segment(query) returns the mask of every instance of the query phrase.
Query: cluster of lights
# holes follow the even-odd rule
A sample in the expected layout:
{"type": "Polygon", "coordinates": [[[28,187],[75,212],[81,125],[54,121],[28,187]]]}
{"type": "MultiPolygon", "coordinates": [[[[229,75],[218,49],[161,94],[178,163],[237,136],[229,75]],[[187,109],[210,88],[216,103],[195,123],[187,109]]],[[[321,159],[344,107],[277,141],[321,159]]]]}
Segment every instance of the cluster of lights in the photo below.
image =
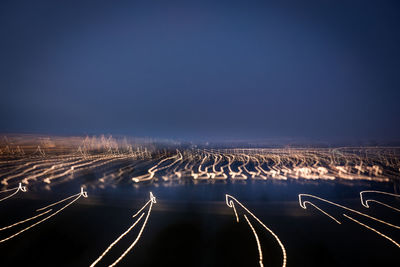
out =
{"type": "Polygon", "coordinates": [[[269,149],[233,149],[231,150],[186,150],[182,152],[178,151],[176,155],[162,159],[148,170],[147,174],[131,178],[135,182],[141,182],[160,178],[165,181],[179,180],[183,177],[190,177],[194,180],[225,180],[229,178],[233,180],[240,180],[255,179],[260,180],[275,179],[282,180],[293,179],[316,180],[333,180],[337,179],[348,180],[365,180],[383,182],[390,181],[389,177],[383,175],[383,166],[387,165],[392,169],[387,172],[390,176],[396,175],[393,169],[399,169],[400,163],[385,161],[381,158],[375,158],[368,156],[362,157],[355,153],[340,153],[322,149],[318,150],[296,149],[269,149]]]}
{"type": "Polygon", "coordinates": [[[364,180],[371,181],[386,182],[399,176],[400,166],[400,161],[395,148],[352,148],[324,149],[255,149],[185,149],[179,150],[173,155],[166,151],[156,150],[151,151],[146,148],[134,149],[128,143],[125,148],[118,147],[113,140],[104,139],[98,144],[90,139],[85,140],[84,144],[74,151],[60,149],[57,153],[47,152],[39,146],[33,154],[15,152],[24,149],[19,147],[12,155],[0,156],[0,180],[4,188],[18,184],[44,183],[48,186],[67,181],[72,177],[76,177],[88,170],[100,170],[104,175],[91,185],[102,187],[115,184],[124,179],[130,180],[135,183],[150,181],[178,181],[184,178],[190,178],[195,181],[238,180],[284,180],[291,179],[314,180],[334,180],[339,179],[345,181],[364,180]],[[145,169],[146,173],[138,176],[131,175],[136,164],[143,166],[151,165],[145,169]],[[104,168],[113,164],[123,165],[119,169],[110,171],[104,168]],[[98,147],[102,147],[107,150],[92,150],[98,147]]]}

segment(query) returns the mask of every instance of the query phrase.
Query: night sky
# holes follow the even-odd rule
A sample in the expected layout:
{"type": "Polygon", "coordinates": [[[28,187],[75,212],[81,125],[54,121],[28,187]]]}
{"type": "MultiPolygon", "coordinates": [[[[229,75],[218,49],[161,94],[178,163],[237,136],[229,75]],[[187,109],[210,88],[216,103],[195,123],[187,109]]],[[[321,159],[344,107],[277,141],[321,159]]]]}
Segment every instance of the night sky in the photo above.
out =
{"type": "Polygon", "coordinates": [[[400,5],[398,1],[180,1],[48,1],[0,1],[0,133],[36,133],[65,135],[110,134],[150,137],[214,140],[272,138],[307,138],[311,140],[385,140],[400,139],[400,5]]]}

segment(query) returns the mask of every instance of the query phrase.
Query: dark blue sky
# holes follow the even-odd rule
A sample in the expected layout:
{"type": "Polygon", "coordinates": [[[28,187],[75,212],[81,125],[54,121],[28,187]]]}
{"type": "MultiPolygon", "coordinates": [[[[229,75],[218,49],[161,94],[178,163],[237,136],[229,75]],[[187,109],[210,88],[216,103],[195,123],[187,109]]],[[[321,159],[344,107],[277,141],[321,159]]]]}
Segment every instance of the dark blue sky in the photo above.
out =
{"type": "Polygon", "coordinates": [[[400,7],[397,1],[251,1],[66,1],[0,1],[0,98],[0,132],[22,132],[56,134],[118,134],[141,136],[196,139],[242,139],[280,137],[320,139],[400,139],[400,7]]]}

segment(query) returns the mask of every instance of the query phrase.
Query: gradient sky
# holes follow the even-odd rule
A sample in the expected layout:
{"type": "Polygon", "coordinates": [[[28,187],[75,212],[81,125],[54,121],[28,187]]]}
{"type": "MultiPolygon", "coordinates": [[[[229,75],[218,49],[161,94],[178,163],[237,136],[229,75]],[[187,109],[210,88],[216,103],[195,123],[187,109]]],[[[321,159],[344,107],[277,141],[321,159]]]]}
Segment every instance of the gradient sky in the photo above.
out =
{"type": "Polygon", "coordinates": [[[193,139],[242,139],[280,137],[320,139],[328,140],[338,138],[387,140],[400,137],[400,5],[395,1],[180,1],[52,1],[1,1],[0,6],[0,123],[0,132],[7,133],[16,132],[58,134],[121,134],[125,135],[193,139]]]}

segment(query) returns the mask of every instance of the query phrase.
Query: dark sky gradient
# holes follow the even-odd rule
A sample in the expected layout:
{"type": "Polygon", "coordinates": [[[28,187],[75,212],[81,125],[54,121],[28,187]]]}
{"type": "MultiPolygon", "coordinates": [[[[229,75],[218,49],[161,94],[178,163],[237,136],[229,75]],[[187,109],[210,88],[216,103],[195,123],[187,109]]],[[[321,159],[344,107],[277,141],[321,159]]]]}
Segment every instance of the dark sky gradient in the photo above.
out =
{"type": "Polygon", "coordinates": [[[400,138],[400,6],[398,1],[190,1],[175,2],[168,1],[48,1],[0,1],[0,89],[0,132],[21,132],[59,134],[121,134],[125,135],[195,139],[240,139],[286,137],[332,140],[339,138],[388,140],[400,138]]]}

